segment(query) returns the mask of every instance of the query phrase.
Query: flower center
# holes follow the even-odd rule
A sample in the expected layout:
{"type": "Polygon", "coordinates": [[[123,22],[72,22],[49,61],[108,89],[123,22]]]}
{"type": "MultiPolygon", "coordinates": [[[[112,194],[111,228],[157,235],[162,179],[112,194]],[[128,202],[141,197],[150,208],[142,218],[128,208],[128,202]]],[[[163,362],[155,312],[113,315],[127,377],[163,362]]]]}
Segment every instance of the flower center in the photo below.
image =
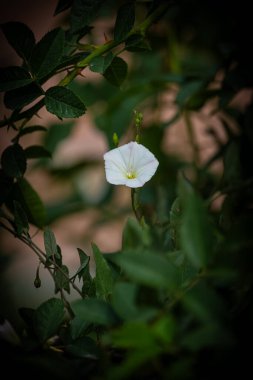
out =
{"type": "Polygon", "coordinates": [[[126,172],[126,176],[128,179],[132,179],[136,178],[136,173],[131,171],[127,171],[129,172],[126,172]]]}

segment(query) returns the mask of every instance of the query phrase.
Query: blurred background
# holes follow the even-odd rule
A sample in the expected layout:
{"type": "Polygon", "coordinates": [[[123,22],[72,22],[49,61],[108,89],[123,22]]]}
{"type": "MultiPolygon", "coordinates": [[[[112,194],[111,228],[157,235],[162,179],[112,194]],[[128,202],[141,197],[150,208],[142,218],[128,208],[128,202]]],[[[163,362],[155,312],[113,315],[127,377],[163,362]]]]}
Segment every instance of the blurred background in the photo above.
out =
{"type": "MultiPolygon", "coordinates": [[[[122,186],[110,186],[105,180],[103,154],[113,147],[112,138],[114,131],[118,134],[121,144],[134,139],[134,109],[143,113],[142,143],[154,153],[160,162],[159,169],[154,179],[141,190],[141,199],[147,220],[167,222],[170,209],[176,193],[176,181],[178,170],[183,167],[193,176],[192,167],[203,168],[203,178],[199,185],[207,194],[216,187],[222,177],[223,162],[217,153],[225,145],[230,133],[238,134],[238,126],[231,114],[223,111],[228,105],[241,112],[252,100],[252,89],[241,80],[247,73],[249,62],[234,74],[228,83],[226,91],[220,92],[226,77],[226,63],[229,68],[238,67],[236,56],[239,43],[247,33],[242,16],[232,4],[228,13],[228,1],[210,1],[204,2],[190,0],[173,2],[167,16],[150,28],[146,44],[124,52],[120,55],[128,64],[128,75],[121,87],[115,87],[98,74],[86,69],[83,76],[69,86],[87,105],[88,111],[82,118],[62,122],[44,109],[28,124],[47,126],[47,132],[37,132],[22,138],[21,146],[42,145],[52,153],[52,159],[30,160],[26,177],[40,196],[46,207],[48,223],[56,235],[57,242],[61,247],[65,263],[73,272],[78,266],[77,246],[90,255],[91,242],[95,242],[103,252],[115,252],[121,248],[122,230],[127,218],[132,215],[129,189],[122,186]]],[[[12,320],[17,318],[17,307],[34,307],[53,295],[53,284],[43,267],[39,272],[43,283],[39,289],[33,287],[38,262],[32,251],[16,239],[1,231],[1,312],[12,320]]],[[[25,0],[19,1],[9,0],[0,2],[0,23],[19,21],[28,25],[33,31],[38,42],[49,30],[58,26],[68,28],[68,11],[53,17],[58,0],[33,1],[25,0]]],[[[121,2],[108,1],[106,6],[93,24],[94,28],[84,39],[83,43],[101,44],[111,38],[117,9],[121,2]]],[[[19,60],[0,31],[1,56],[0,61],[1,67],[20,64],[19,60]]],[[[1,152],[10,144],[14,134],[2,128],[0,132],[1,152]]],[[[136,23],[143,18],[144,2],[138,2],[136,10],[136,23]]],[[[36,244],[43,248],[42,234],[34,226],[33,233],[36,244]]],[[[10,114],[1,97],[1,119],[10,114]]],[[[44,90],[58,82],[64,74],[60,75],[44,85],[44,90]]],[[[214,210],[220,208],[223,198],[219,196],[213,206],[214,210]]],[[[240,55],[243,64],[247,61],[240,55]]]]}

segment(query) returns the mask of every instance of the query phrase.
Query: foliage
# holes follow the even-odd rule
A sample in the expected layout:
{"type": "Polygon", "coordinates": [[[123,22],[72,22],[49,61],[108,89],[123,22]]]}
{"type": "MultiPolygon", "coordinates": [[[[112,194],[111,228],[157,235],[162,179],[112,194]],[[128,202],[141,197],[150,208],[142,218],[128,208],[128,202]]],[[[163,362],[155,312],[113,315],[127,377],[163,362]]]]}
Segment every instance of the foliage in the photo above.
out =
{"type": "MultiPolygon", "coordinates": [[[[0,89],[4,94],[4,103],[11,115],[0,121],[0,127],[11,130],[14,138],[2,153],[0,175],[0,227],[31,248],[39,260],[34,286],[41,287],[40,271],[43,266],[54,280],[55,297],[45,301],[37,309],[23,308],[19,310],[24,326],[16,346],[6,333],[1,333],[0,342],[3,365],[11,376],[16,371],[39,378],[136,379],[206,380],[224,376],[243,378],[250,367],[249,350],[252,332],[253,294],[252,265],[252,208],[253,172],[252,167],[253,135],[252,131],[253,111],[252,103],[237,109],[231,101],[253,85],[252,64],[249,52],[252,45],[251,16],[249,5],[242,3],[235,5],[228,1],[218,2],[192,0],[174,1],[149,1],[111,2],[84,0],[59,0],[54,15],[68,11],[69,26],[66,30],[60,26],[46,34],[40,41],[36,41],[33,32],[21,22],[10,22],[0,25],[8,42],[22,60],[21,65],[0,68],[0,89]],[[81,264],[72,276],[63,259],[61,249],[49,223],[67,214],[90,206],[74,188],[72,197],[56,205],[45,205],[26,177],[28,160],[37,159],[34,169],[42,166],[52,177],[72,179],[77,170],[90,164],[84,161],[70,167],[51,168],[50,161],[58,144],[72,132],[74,120],[96,104],[105,104],[98,113],[95,106],[94,121],[98,129],[104,133],[110,147],[124,135],[136,136],[129,128],[136,107],[144,114],[143,129],[141,113],[135,115],[138,139],[153,152],[159,161],[158,174],[141,189],[132,193],[132,205],[137,219],[129,218],[123,232],[121,250],[108,255],[92,243],[92,249],[96,268],[95,275],[91,274],[89,257],[81,248],[76,249],[81,264]],[[208,130],[218,149],[205,162],[201,161],[198,142],[195,135],[193,117],[211,105],[226,138],[222,142],[214,129],[208,130]],[[180,119],[185,121],[193,161],[163,153],[162,144],[168,129],[180,119]],[[111,39],[97,46],[92,43],[92,29],[104,12],[115,18],[111,39]],[[58,117],[59,121],[47,129],[42,118],[37,126],[32,119],[44,105],[48,112],[58,117]],[[163,100],[169,90],[175,94],[173,105],[174,115],[168,120],[144,117],[163,113],[170,105],[163,100]],[[44,247],[39,247],[30,235],[31,224],[42,229],[44,234],[44,247]],[[23,139],[36,132],[43,134],[42,145],[23,146],[23,139]],[[86,70],[92,70],[101,79],[96,82],[75,80],[86,70]],[[221,161],[225,167],[222,175],[213,174],[212,164],[221,161]],[[59,72],[62,76],[57,85],[43,89],[50,78],[59,79],[59,72]],[[223,194],[224,199],[220,208],[213,207],[215,199],[223,194]],[[70,291],[76,295],[75,302],[68,299],[70,291]]],[[[110,187],[92,206],[99,208],[112,201],[114,190],[110,187]]]]}

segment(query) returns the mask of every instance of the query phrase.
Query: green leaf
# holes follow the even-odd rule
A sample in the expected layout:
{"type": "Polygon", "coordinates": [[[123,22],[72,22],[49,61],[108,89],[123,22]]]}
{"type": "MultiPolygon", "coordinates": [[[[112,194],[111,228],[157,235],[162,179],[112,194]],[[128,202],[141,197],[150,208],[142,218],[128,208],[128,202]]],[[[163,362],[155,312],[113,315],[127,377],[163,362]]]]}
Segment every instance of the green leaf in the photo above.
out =
{"type": "Polygon", "coordinates": [[[197,80],[195,81],[191,81],[186,83],[182,85],[176,97],[176,103],[181,107],[187,107],[192,98],[197,95],[202,88],[203,86],[203,81],[197,80]]]}
{"type": "Polygon", "coordinates": [[[31,63],[31,68],[34,75],[39,79],[44,77],[54,70],[60,61],[63,53],[65,39],[65,35],[63,29],[58,28],[49,32],[38,42],[34,48],[32,55],[30,65],[31,63]]]}
{"type": "Polygon", "coordinates": [[[6,38],[9,43],[14,49],[19,56],[27,61],[29,61],[33,48],[35,44],[35,38],[33,32],[24,24],[20,22],[9,22],[1,25],[2,30],[6,38]]]}
{"type": "Polygon", "coordinates": [[[7,91],[22,87],[32,82],[33,81],[30,75],[26,70],[21,67],[16,66],[13,66],[5,68],[0,68],[0,91],[7,91]]]}
{"type": "Polygon", "coordinates": [[[18,178],[22,177],[26,170],[26,158],[25,153],[22,147],[18,144],[13,144],[5,149],[3,153],[1,158],[1,162],[2,168],[4,171],[9,177],[18,178]]]}
{"type": "Polygon", "coordinates": [[[56,8],[54,12],[54,16],[55,16],[71,7],[73,2],[73,0],[58,0],[58,2],[56,8]]]}
{"type": "Polygon", "coordinates": [[[96,344],[94,340],[89,337],[82,337],[67,345],[66,347],[66,351],[74,356],[81,358],[94,359],[98,359],[99,357],[99,351],[96,344]]]}
{"type": "Polygon", "coordinates": [[[112,293],[113,283],[112,273],[110,268],[107,262],[100,251],[98,247],[94,244],[92,244],[92,248],[96,266],[96,274],[95,278],[96,292],[97,297],[101,298],[106,300],[110,295],[112,293]]]}
{"type": "Polygon", "coordinates": [[[44,206],[38,194],[29,183],[25,178],[20,178],[14,185],[10,194],[11,199],[18,201],[20,203],[26,214],[29,222],[41,228],[45,225],[46,215],[44,206]]]}
{"type": "Polygon", "coordinates": [[[149,43],[146,39],[144,39],[143,35],[139,34],[133,34],[127,38],[126,43],[125,41],[126,50],[132,52],[139,52],[151,50],[151,47],[149,43]]]}
{"type": "Polygon", "coordinates": [[[75,275],[76,277],[78,274],[79,280],[80,280],[89,264],[90,258],[88,255],[86,255],[84,251],[79,248],[77,248],[79,256],[80,262],[80,266],[77,271],[75,275]]]}
{"type": "Polygon", "coordinates": [[[127,65],[125,61],[121,58],[119,57],[115,57],[110,65],[106,70],[104,74],[104,77],[112,84],[116,86],[120,86],[123,82],[125,79],[127,75],[127,65]]]}
{"type": "Polygon", "coordinates": [[[104,73],[111,63],[114,57],[111,51],[109,53],[103,56],[99,56],[94,58],[91,62],[89,66],[91,71],[101,73],[99,74],[104,74],[104,73]]]}
{"type": "Polygon", "coordinates": [[[151,242],[151,240],[149,228],[146,224],[141,226],[138,221],[134,218],[128,218],[125,226],[123,231],[122,240],[122,249],[125,250],[140,248],[141,249],[148,246],[151,242]]]}
{"type": "MultiPolygon", "coordinates": [[[[56,293],[62,289],[66,291],[70,294],[70,293],[69,272],[68,267],[64,265],[62,265],[59,270],[57,268],[54,274],[55,288],[55,293],[56,293]]],[[[58,255],[58,252],[57,253],[58,255]]]]}
{"type": "Polygon", "coordinates": [[[71,306],[76,316],[91,324],[94,324],[108,326],[112,325],[116,323],[118,319],[110,305],[104,301],[99,299],[93,298],[78,300],[72,303],[71,306]]]}
{"type": "Polygon", "coordinates": [[[39,306],[36,310],[34,316],[34,328],[37,334],[37,335],[41,342],[45,342],[49,338],[56,334],[57,334],[58,330],[64,319],[64,305],[62,300],[54,298],[51,298],[39,306]]]}
{"type": "Polygon", "coordinates": [[[71,337],[74,339],[80,338],[81,336],[85,334],[86,331],[90,324],[90,323],[83,319],[83,317],[77,316],[75,316],[74,319],[71,320],[70,325],[70,329],[71,337]]]}
{"type": "Polygon", "coordinates": [[[28,219],[25,212],[19,202],[18,202],[14,200],[14,221],[16,228],[17,233],[20,237],[24,232],[27,236],[29,229],[28,219]]]}
{"type": "Polygon", "coordinates": [[[48,258],[55,257],[59,257],[55,235],[51,229],[47,227],[44,232],[44,244],[46,252],[46,254],[48,258]]]}
{"type": "Polygon", "coordinates": [[[190,193],[187,198],[187,201],[184,206],[183,211],[181,230],[181,245],[183,250],[191,263],[197,268],[204,267],[210,261],[213,249],[212,227],[209,221],[207,210],[206,210],[202,200],[198,195],[194,193],[190,193]]]}
{"type": "Polygon", "coordinates": [[[47,128],[43,126],[37,125],[33,125],[35,126],[28,126],[23,128],[19,130],[18,136],[19,138],[25,135],[35,132],[39,132],[41,131],[46,132],[47,130],[47,128]]]}
{"type": "Polygon", "coordinates": [[[12,189],[13,183],[13,178],[9,177],[4,171],[5,170],[0,169],[0,205],[5,202],[9,195],[12,189]]]}
{"type": "Polygon", "coordinates": [[[155,347],[157,343],[151,329],[149,325],[145,323],[137,321],[132,321],[124,324],[119,329],[112,332],[113,345],[120,348],[129,349],[136,349],[145,350],[149,347],[155,347]]]}
{"type": "Polygon", "coordinates": [[[137,296],[137,288],[136,284],[123,282],[118,282],[120,283],[116,283],[113,291],[112,300],[112,304],[114,309],[120,317],[124,320],[133,319],[137,317],[139,312],[139,311],[135,304],[137,296]]]}
{"type": "Polygon", "coordinates": [[[37,145],[33,145],[25,149],[25,152],[24,150],[27,159],[31,159],[44,157],[51,158],[51,153],[46,149],[42,146],[37,145]]]}
{"type": "Polygon", "coordinates": [[[124,252],[113,259],[117,265],[119,265],[129,278],[138,283],[145,285],[149,287],[157,288],[174,289],[178,286],[179,282],[179,270],[164,257],[158,254],[142,251],[143,252],[129,252],[124,252]]]}
{"type": "Polygon", "coordinates": [[[104,2],[104,0],[75,0],[71,10],[70,21],[71,29],[69,30],[73,33],[74,33],[88,25],[93,21],[97,14],[100,7],[104,2]]]}
{"type": "Polygon", "coordinates": [[[70,90],[66,88],[58,86],[56,86],[48,89],[45,95],[45,101],[46,109],[51,113],[61,118],[75,118],[80,116],[84,114],[86,110],[85,106],[77,96],[70,90]]]}
{"type": "Polygon", "coordinates": [[[30,84],[25,86],[17,89],[11,90],[5,93],[4,98],[4,103],[7,108],[14,110],[19,108],[23,108],[25,106],[29,104],[40,96],[44,94],[42,90],[37,84],[33,83],[30,84]]]}
{"type": "Polygon", "coordinates": [[[124,39],[133,27],[135,20],[135,5],[134,1],[129,1],[131,2],[127,2],[120,7],[118,11],[114,29],[114,40],[116,41],[120,41],[124,39]]]}

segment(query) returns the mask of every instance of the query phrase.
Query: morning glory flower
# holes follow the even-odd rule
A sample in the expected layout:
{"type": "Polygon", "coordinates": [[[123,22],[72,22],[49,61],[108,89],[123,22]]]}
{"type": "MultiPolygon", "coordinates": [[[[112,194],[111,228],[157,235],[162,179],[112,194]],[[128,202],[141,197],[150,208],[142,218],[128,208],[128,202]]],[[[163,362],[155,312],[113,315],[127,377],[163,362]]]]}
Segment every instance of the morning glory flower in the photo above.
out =
{"type": "Polygon", "coordinates": [[[131,142],[127,144],[111,150],[104,154],[106,178],[109,183],[116,185],[125,185],[132,188],[142,187],[146,182],[150,180],[155,173],[159,164],[158,160],[155,157],[146,147],[136,142],[131,142]]]}

